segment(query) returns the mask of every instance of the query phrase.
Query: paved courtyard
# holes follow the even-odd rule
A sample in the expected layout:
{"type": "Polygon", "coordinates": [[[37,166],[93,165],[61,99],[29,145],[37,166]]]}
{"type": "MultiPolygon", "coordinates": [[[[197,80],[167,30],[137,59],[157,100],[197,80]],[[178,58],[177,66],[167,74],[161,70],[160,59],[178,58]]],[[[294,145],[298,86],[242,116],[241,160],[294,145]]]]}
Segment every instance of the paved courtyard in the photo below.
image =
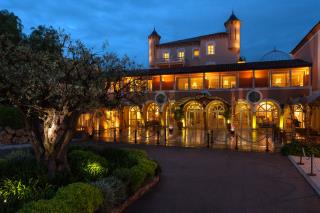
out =
{"type": "Polygon", "coordinates": [[[150,192],[134,204],[126,211],[127,213],[140,212],[156,213],[175,212],[193,212],[197,213],[214,212],[287,212],[320,212],[320,200],[312,189],[289,161],[286,157],[284,157],[279,154],[244,152],[237,152],[217,150],[177,148],[172,147],[141,146],[138,145],[130,147],[142,148],[146,150],[152,158],[158,161],[162,167],[161,179],[159,184],[150,192]]]}

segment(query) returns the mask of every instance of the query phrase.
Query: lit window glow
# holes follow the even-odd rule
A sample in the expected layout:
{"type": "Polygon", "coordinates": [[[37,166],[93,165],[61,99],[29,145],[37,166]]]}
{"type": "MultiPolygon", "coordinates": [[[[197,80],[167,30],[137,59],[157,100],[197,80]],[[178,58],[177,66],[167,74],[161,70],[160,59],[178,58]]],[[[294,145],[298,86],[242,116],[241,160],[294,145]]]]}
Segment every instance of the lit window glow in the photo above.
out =
{"type": "Polygon", "coordinates": [[[166,61],[168,61],[170,57],[170,56],[169,52],[164,52],[163,55],[163,59],[166,61]]]}
{"type": "Polygon", "coordinates": [[[208,55],[212,55],[215,54],[215,46],[213,44],[209,44],[207,47],[207,53],[208,55]]]}
{"type": "Polygon", "coordinates": [[[194,49],[193,52],[193,56],[195,57],[199,57],[200,53],[199,49],[194,49]]]}
{"type": "Polygon", "coordinates": [[[178,59],[180,60],[184,60],[185,56],[185,52],[183,51],[179,51],[178,54],[178,59]]]}

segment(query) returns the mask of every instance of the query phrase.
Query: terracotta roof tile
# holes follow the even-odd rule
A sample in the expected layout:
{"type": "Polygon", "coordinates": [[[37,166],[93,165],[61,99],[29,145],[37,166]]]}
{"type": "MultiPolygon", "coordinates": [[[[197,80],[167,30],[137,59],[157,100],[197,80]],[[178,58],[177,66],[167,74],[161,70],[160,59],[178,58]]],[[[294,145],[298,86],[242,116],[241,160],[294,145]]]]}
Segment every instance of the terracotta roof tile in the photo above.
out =
{"type": "Polygon", "coordinates": [[[253,62],[244,63],[224,64],[211,65],[197,66],[193,66],[177,68],[155,69],[146,69],[131,71],[128,72],[128,76],[150,75],[169,74],[185,74],[190,73],[213,72],[223,72],[221,71],[227,72],[248,70],[275,69],[286,68],[305,67],[309,67],[313,64],[299,59],[294,59],[292,60],[273,61],[253,62]]]}

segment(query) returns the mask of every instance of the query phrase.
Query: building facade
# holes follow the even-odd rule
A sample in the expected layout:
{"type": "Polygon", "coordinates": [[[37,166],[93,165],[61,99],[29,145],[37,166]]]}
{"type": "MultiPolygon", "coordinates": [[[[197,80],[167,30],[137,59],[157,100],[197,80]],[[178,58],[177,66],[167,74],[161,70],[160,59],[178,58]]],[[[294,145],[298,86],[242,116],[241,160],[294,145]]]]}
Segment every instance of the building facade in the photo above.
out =
{"type": "Polygon", "coordinates": [[[126,103],[121,108],[113,109],[99,109],[101,117],[93,114],[85,114],[80,117],[78,128],[93,131],[114,128],[124,129],[131,128],[135,129],[155,125],[171,129],[179,129],[184,128],[209,130],[218,129],[251,130],[266,127],[275,127],[284,131],[291,132],[296,129],[304,129],[309,126],[315,131],[320,131],[320,111],[317,103],[320,86],[320,29],[319,22],[293,50],[290,55],[275,50],[266,55],[263,61],[251,62],[246,62],[240,59],[240,38],[241,22],[233,12],[224,25],[227,31],[165,43],[160,42],[161,37],[155,30],[148,36],[149,48],[149,62],[150,68],[128,73],[123,82],[138,82],[146,87],[140,87],[133,83],[128,93],[143,89],[143,95],[136,104],[126,103]]]}

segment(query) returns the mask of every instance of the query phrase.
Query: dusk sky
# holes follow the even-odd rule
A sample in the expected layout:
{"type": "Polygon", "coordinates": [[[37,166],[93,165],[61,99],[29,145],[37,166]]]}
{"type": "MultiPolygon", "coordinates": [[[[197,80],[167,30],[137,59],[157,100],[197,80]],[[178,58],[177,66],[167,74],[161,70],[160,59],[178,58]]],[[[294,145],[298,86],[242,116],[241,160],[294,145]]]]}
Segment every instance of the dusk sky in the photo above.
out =
{"type": "Polygon", "coordinates": [[[108,42],[109,50],[115,52],[120,55],[127,54],[137,62],[146,66],[148,62],[148,48],[147,37],[155,27],[158,32],[162,37],[161,42],[169,41],[207,34],[225,31],[224,24],[233,10],[242,23],[241,34],[241,55],[246,57],[248,61],[260,60],[263,55],[275,47],[289,53],[303,37],[320,19],[320,0],[200,0],[125,0],[16,0],[0,0],[0,9],[7,9],[20,17],[24,26],[24,32],[28,34],[31,28],[40,25],[52,26],[56,28],[62,28],[74,38],[82,40],[97,51],[101,50],[102,44],[108,42]]]}

